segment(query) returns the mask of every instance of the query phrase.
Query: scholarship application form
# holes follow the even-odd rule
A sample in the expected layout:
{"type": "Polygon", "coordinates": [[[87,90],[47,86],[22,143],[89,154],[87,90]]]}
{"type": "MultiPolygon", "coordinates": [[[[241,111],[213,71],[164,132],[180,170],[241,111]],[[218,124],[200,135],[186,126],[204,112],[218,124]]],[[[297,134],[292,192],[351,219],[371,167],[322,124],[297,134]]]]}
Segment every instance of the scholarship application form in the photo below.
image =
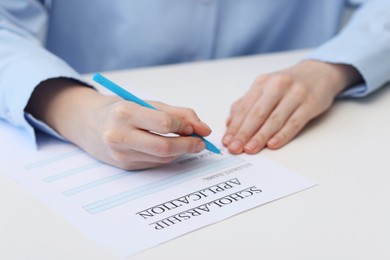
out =
{"type": "MultiPolygon", "coordinates": [[[[247,210],[313,186],[314,183],[259,155],[253,156],[244,155],[232,156],[222,149],[224,155],[219,155],[206,151],[196,154],[184,156],[165,166],[153,169],[136,171],[126,171],[106,165],[94,159],[73,145],[47,136],[40,137],[40,149],[26,148],[26,140],[16,129],[0,121],[1,148],[0,153],[0,170],[29,190],[41,200],[67,219],[100,245],[106,247],[119,257],[126,257],[192,231],[222,220],[247,210]]],[[[210,138],[215,143],[220,145],[219,138],[210,138]]]]}

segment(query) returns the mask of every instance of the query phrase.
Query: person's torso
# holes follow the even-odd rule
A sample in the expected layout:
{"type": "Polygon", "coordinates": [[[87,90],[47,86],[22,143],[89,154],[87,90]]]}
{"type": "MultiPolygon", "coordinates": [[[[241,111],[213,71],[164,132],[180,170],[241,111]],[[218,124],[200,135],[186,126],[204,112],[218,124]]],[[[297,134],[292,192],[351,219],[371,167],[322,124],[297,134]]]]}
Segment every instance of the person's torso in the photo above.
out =
{"type": "Polygon", "coordinates": [[[48,49],[62,58],[81,73],[139,67],[252,54],[318,46],[331,37],[338,31],[343,14],[345,2],[340,0],[176,0],[144,0],[140,1],[130,0],[51,0],[51,5],[48,9],[49,15],[49,26],[46,44],[48,49]]]}

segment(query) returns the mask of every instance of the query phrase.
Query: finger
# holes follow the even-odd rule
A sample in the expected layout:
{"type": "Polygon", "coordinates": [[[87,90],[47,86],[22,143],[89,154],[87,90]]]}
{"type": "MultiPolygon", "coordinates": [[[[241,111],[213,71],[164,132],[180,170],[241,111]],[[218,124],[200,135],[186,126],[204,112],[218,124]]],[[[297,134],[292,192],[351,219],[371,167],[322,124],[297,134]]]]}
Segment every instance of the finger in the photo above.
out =
{"type": "MultiPolygon", "coordinates": [[[[239,128],[228,145],[229,152],[236,154],[242,153],[244,149],[244,146],[261,127],[268,118],[272,111],[278,104],[282,98],[285,92],[285,88],[280,88],[276,86],[268,85],[269,87],[264,92],[264,93],[246,115],[244,120],[240,123],[239,128]]],[[[273,84],[273,82],[270,82],[266,84],[273,84]]]]}
{"type": "Polygon", "coordinates": [[[178,107],[172,106],[159,102],[154,102],[154,103],[159,109],[160,110],[179,117],[183,119],[190,124],[191,124],[194,129],[194,132],[202,136],[206,136],[210,134],[211,130],[209,126],[199,118],[195,111],[189,108],[178,107]]]}
{"type": "Polygon", "coordinates": [[[239,130],[240,126],[244,120],[248,110],[249,110],[249,106],[244,106],[245,101],[244,100],[240,100],[234,104],[233,105],[229,116],[226,122],[227,129],[222,139],[222,141],[223,145],[228,146],[237,132],[239,130]]]}
{"type": "Polygon", "coordinates": [[[269,139],[285,125],[289,118],[299,106],[303,101],[303,97],[289,93],[285,98],[283,98],[271,113],[264,124],[262,126],[250,139],[244,146],[244,152],[251,154],[258,153],[266,144],[269,139]]]}
{"type": "Polygon", "coordinates": [[[183,119],[177,116],[162,111],[154,110],[147,108],[141,107],[137,112],[132,114],[132,115],[129,119],[128,124],[134,127],[145,130],[165,134],[173,133],[181,135],[189,135],[193,133],[193,128],[190,123],[183,119]]]}
{"type": "Polygon", "coordinates": [[[258,90],[256,93],[252,93],[252,91],[250,91],[242,98],[233,104],[231,111],[226,123],[227,129],[222,139],[222,143],[227,147],[233,139],[236,134],[239,130],[251,108],[262,95],[262,91],[258,90]]]}
{"type": "Polygon", "coordinates": [[[262,75],[256,79],[251,88],[243,97],[238,100],[232,105],[230,113],[226,122],[227,130],[225,134],[222,139],[222,143],[226,146],[228,146],[239,129],[247,114],[250,109],[263,94],[264,87],[264,83],[268,80],[269,76],[267,75],[262,75]]]}
{"type": "Polygon", "coordinates": [[[283,127],[267,142],[267,146],[271,149],[275,149],[279,148],[283,146],[293,139],[303,128],[314,116],[311,107],[303,105],[296,110],[291,116],[283,127]]]}
{"type": "Polygon", "coordinates": [[[160,166],[171,162],[178,158],[178,156],[161,157],[133,150],[129,150],[115,149],[110,152],[110,155],[113,161],[111,164],[122,169],[131,170],[141,169],[160,166]]]}
{"type": "Polygon", "coordinates": [[[205,148],[205,144],[200,138],[188,136],[184,137],[180,136],[176,137],[172,137],[162,136],[156,134],[141,130],[134,130],[130,134],[124,129],[122,133],[116,133],[121,136],[119,137],[106,138],[106,142],[111,146],[123,150],[133,150],[152,155],[160,157],[167,157],[178,156],[189,153],[196,153],[201,151],[205,148]]]}

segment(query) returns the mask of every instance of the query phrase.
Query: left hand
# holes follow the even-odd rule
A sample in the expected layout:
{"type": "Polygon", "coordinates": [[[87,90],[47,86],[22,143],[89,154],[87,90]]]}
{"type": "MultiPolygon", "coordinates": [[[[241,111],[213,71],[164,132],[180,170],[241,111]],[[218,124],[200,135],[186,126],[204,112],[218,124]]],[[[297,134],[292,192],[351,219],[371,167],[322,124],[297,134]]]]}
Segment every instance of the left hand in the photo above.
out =
{"type": "Polygon", "coordinates": [[[274,73],[261,76],[256,79],[249,91],[232,105],[230,115],[227,121],[227,130],[222,141],[230,153],[237,154],[244,152],[250,154],[256,154],[265,147],[276,149],[282,147],[295,137],[309,121],[330,108],[336,95],[348,87],[362,81],[362,77],[356,69],[348,65],[327,63],[316,61],[304,61],[294,66],[274,73]]]}

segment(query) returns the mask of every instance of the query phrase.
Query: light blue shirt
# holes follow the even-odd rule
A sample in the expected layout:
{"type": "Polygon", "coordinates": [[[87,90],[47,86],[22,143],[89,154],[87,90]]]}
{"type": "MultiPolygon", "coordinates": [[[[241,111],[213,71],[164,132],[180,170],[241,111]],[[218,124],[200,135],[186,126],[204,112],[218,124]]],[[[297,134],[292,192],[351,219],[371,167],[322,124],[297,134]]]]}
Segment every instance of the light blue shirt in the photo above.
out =
{"type": "Polygon", "coordinates": [[[25,113],[24,109],[35,87],[44,80],[59,77],[66,77],[82,80],[79,73],[129,68],[212,59],[302,48],[318,47],[308,58],[329,62],[349,64],[358,69],[365,79],[365,83],[348,90],[342,95],[357,96],[364,96],[390,81],[390,0],[384,0],[242,0],[141,0],[137,1],[115,0],[0,0],[0,117],[21,128],[33,139],[35,138],[34,127],[50,133],[51,129],[25,113]],[[348,7],[359,7],[352,19],[344,29],[338,34],[345,12],[348,7]]]}

